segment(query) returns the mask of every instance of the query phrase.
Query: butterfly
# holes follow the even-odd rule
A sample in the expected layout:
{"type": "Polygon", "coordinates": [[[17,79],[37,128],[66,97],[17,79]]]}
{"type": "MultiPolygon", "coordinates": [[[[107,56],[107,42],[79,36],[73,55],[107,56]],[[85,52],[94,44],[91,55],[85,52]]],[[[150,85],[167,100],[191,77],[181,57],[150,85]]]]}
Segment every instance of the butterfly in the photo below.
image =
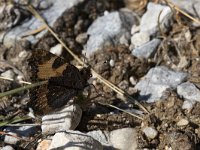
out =
{"type": "Polygon", "coordinates": [[[47,84],[45,84],[34,89],[30,90],[30,98],[29,107],[33,108],[33,109],[36,114],[43,115],[47,114],[56,110],[67,104],[68,102],[76,96],[82,91],[83,91],[86,86],[88,86],[88,80],[91,76],[91,72],[90,67],[84,67],[80,70],[76,67],[63,59],[47,51],[43,50],[36,50],[32,52],[32,56],[29,60],[29,64],[31,69],[32,76],[31,77],[32,81],[36,82],[44,80],[48,80],[47,84]]]}

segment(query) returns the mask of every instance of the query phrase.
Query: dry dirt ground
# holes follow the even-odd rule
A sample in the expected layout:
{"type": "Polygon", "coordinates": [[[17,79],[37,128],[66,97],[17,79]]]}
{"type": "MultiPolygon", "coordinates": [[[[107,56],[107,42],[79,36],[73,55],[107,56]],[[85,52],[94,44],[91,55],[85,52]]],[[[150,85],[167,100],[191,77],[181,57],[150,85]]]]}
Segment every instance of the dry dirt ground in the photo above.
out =
{"type": "MultiPolygon", "coordinates": [[[[151,104],[142,103],[148,110],[150,114],[145,116],[144,122],[112,108],[101,105],[98,102],[111,104],[124,109],[131,108],[139,109],[138,107],[120,100],[119,96],[110,89],[97,81],[89,81],[96,87],[90,86],[92,93],[90,101],[82,105],[84,111],[81,123],[77,129],[84,132],[100,129],[109,131],[126,127],[132,127],[137,129],[139,133],[138,138],[139,148],[151,148],[164,149],[166,146],[173,147],[173,149],[199,149],[200,131],[200,110],[200,105],[198,102],[192,110],[188,111],[181,109],[183,101],[173,90],[168,92],[169,97],[166,101],[161,101],[151,104]],[[147,139],[141,129],[141,125],[148,125],[154,127],[158,132],[157,136],[154,140],[147,139]],[[188,126],[177,126],[177,122],[182,118],[189,120],[188,126]]],[[[180,15],[178,19],[174,24],[168,33],[161,36],[162,42],[158,49],[157,53],[153,59],[145,60],[139,59],[133,56],[126,46],[122,45],[114,47],[108,47],[95,53],[88,61],[95,70],[104,77],[127,92],[135,98],[137,98],[137,92],[133,90],[133,86],[128,79],[133,75],[137,82],[147,73],[149,69],[155,66],[164,65],[170,68],[176,67],[184,56],[188,63],[182,70],[191,74],[188,80],[200,87],[200,83],[199,78],[200,72],[199,68],[200,64],[198,60],[200,53],[200,30],[191,26],[191,21],[180,15]],[[115,59],[115,65],[121,68],[110,67],[108,60],[115,59]],[[188,41],[185,37],[187,31],[191,32],[192,38],[188,41]]],[[[64,13],[54,26],[54,30],[62,39],[76,54],[80,55],[83,46],[74,40],[78,34],[86,32],[89,26],[98,16],[102,15],[105,10],[112,11],[124,6],[122,2],[98,0],[98,7],[94,1],[90,0],[75,7],[64,13]],[[81,20],[81,24],[76,23],[81,20]],[[76,25],[76,30],[73,29],[76,25]]],[[[48,51],[50,48],[58,43],[52,35],[49,33],[35,45],[31,45],[28,43],[16,43],[16,47],[9,49],[1,46],[0,57],[5,59],[12,63],[20,52],[25,49],[27,50],[27,57],[19,61],[16,61],[15,65],[10,65],[21,72],[27,80],[31,79],[27,60],[33,49],[44,49],[48,51]]],[[[1,114],[6,116],[7,118],[11,118],[16,115],[21,116],[25,116],[28,111],[26,103],[29,99],[27,97],[27,91],[4,98],[10,100],[6,103],[7,107],[1,110],[1,114]]],[[[0,80],[0,87],[2,92],[21,86],[14,82],[0,80]]],[[[38,119],[25,121],[27,123],[34,123],[38,119]]],[[[67,59],[72,59],[72,57],[66,54],[67,59]]],[[[17,146],[24,145],[23,141],[17,146]]],[[[5,145],[1,141],[0,145],[5,145]]],[[[1,130],[5,127],[0,127],[1,130]]]]}

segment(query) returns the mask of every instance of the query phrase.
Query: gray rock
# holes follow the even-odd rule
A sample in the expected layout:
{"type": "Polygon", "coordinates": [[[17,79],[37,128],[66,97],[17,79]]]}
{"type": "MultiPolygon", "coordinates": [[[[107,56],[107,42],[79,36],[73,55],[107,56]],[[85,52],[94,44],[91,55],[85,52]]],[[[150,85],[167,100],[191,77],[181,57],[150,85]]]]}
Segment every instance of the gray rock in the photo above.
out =
{"type": "Polygon", "coordinates": [[[97,141],[91,137],[86,134],[82,133],[78,131],[69,131],[65,132],[61,132],[57,133],[54,135],[50,146],[49,149],[53,149],[72,150],[103,150],[103,148],[101,144],[97,141]]]}
{"type": "Polygon", "coordinates": [[[142,46],[145,42],[146,43],[150,41],[150,37],[148,33],[144,32],[138,32],[140,33],[135,33],[131,38],[131,44],[133,44],[135,48],[142,46]]]}
{"type": "Polygon", "coordinates": [[[162,40],[156,39],[151,40],[153,41],[148,42],[137,48],[136,48],[132,51],[132,55],[133,55],[139,58],[144,58],[148,59],[148,58],[153,56],[155,53],[161,41],[162,40]]]}
{"type": "Polygon", "coordinates": [[[200,1],[198,0],[189,0],[191,1],[185,0],[171,0],[172,4],[173,3],[181,9],[182,9],[190,14],[195,17],[199,17],[200,15],[200,1]]]}
{"type": "Polygon", "coordinates": [[[200,102],[200,91],[194,84],[189,82],[186,82],[181,84],[177,87],[177,91],[178,95],[182,96],[185,100],[194,101],[200,102]]]}
{"type": "Polygon", "coordinates": [[[136,150],[137,148],[137,133],[135,129],[131,128],[122,128],[124,129],[113,130],[110,134],[110,141],[112,144],[114,148],[124,150],[136,150]]]}
{"type": "MultiPolygon", "coordinates": [[[[22,36],[31,31],[31,30],[35,30],[41,27],[42,26],[42,22],[34,17],[33,17],[29,20],[27,20],[19,25],[15,27],[11,30],[9,32],[3,33],[0,34],[0,39],[1,41],[4,37],[4,45],[8,47],[9,47],[15,44],[16,40],[18,41],[22,40],[22,36]],[[4,36],[5,33],[5,38],[4,36]]],[[[56,21],[63,13],[66,10],[70,8],[78,3],[82,1],[83,0],[67,0],[69,1],[61,0],[57,1],[53,0],[49,0],[48,3],[48,9],[43,10],[40,12],[39,12],[45,19],[52,28],[53,25],[56,21]]],[[[35,43],[42,37],[43,37],[47,30],[45,30],[39,33],[35,36],[32,35],[27,37],[23,38],[23,40],[27,40],[31,42],[31,43],[35,43]]]]}
{"type": "Polygon", "coordinates": [[[75,105],[70,105],[72,106],[67,106],[63,108],[63,109],[52,114],[47,115],[42,117],[42,133],[45,134],[53,134],[59,131],[61,131],[74,130],[78,125],[80,121],[82,115],[82,111],[80,107],[81,106],[75,105]]]}
{"type": "Polygon", "coordinates": [[[0,149],[3,150],[14,150],[14,148],[12,146],[8,145],[6,146],[5,146],[1,148],[0,149]]]}
{"type": "Polygon", "coordinates": [[[167,67],[163,66],[157,66],[157,67],[150,69],[146,76],[140,81],[136,84],[135,88],[139,90],[140,91],[140,95],[138,99],[147,101],[149,103],[157,101],[161,99],[167,89],[174,89],[187,78],[187,73],[180,72],[176,71],[169,70],[167,67]]]}
{"type": "Polygon", "coordinates": [[[167,6],[163,6],[158,4],[152,3],[148,3],[147,10],[147,12],[142,16],[141,21],[140,28],[140,32],[146,32],[150,34],[148,35],[152,35],[156,34],[159,30],[159,26],[163,32],[166,32],[169,26],[170,26],[170,22],[172,18],[173,13],[172,12],[171,8],[167,6]],[[158,25],[158,21],[159,19],[159,23],[158,25]],[[160,18],[159,16],[160,14],[160,18]]]}
{"type": "Polygon", "coordinates": [[[158,131],[151,127],[146,127],[142,130],[148,138],[153,139],[158,135],[158,131]]]}
{"type": "Polygon", "coordinates": [[[91,136],[91,137],[100,142],[103,146],[107,147],[111,147],[111,144],[109,142],[109,132],[105,131],[103,132],[100,130],[96,130],[98,131],[92,131],[87,133],[87,135],[91,136]]]}
{"type": "Polygon", "coordinates": [[[87,51],[86,56],[89,57],[93,52],[106,46],[119,44],[120,37],[123,37],[123,34],[126,38],[129,34],[130,37],[130,33],[129,33],[133,24],[135,23],[135,19],[134,15],[130,12],[113,12],[104,16],[97,18],[89,28],[87,32],[90,36],[88,41],[87,42],[86,47],[87,51]]]}

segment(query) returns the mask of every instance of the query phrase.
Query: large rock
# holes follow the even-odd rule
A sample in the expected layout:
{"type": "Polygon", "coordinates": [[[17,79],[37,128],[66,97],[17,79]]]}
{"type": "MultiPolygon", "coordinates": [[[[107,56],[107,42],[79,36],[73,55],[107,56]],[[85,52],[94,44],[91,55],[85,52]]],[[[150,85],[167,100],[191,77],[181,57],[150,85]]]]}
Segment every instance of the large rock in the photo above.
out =
{"type": "Polygon", "coordinates": [[[87,32],[88,36],[89,34],[89,39],[87,42],[86,47],[87,51],[86,52],[86,56],[89,57],[93,52],[106,46],[113,45],[122,44],[126,44],[126,42],[124,43],[120,43],[120,39],[127,37],[127,39],[130,39],[130,33],[132,25],[137,21],[134,20],[136,20],[134,16],[131,12],[125,11],[121,12],[113,12],[98,18],[93,23],[89,28],[87,32]]]}
{"type": "Polygon", "coordinates": [[[165,91],[168,89],[174,89],[180,84],[187,78],[187,73],[180,72],[176,71],[169,70],[167,67],[163,66],[157,66],[157,67],[150,69],[146,76],[140,81],[136,84],[135,88],[139,90],[140,92],[139,100],[144,100],[150,103],[153,102],[160,100],[164,95],[165,91]]]}
{"type": "Polygon", "coordinates": [[[82,133],[78,131],[69,131],[67,132],[61,132],[57,133],[54,135],[50,146],[49,149],[72,150],[103,150],[103,148],[101,144],[97,141],[91,137],[86,134],[82,133]]]}
{"type": "Polygon", "coordinates": [[[140,27],[140,31],[149,33],[149,35],[153,35],[157,33],[159,30],[159,26],[163,32],[165,32],[167,31],[169,26],[172,19],[172,13],[173,15],[171,8],[167,6],[163,6],[158,4],[152,3],[148,3],[147,9],[146,13],[142,16],[140,27]]]}
{"type": "Polygon", "coordinates": [[[76,105],[71,105],[71,106],[63,108],[63,109],[52,114],[47,115],[42,117],[42,133],[45,134],[53,134],[59,131],[61,131],[74,130],[78,125],[81,119],[82,114],[82,110],[81,110],[80,106],[76,105]]]}

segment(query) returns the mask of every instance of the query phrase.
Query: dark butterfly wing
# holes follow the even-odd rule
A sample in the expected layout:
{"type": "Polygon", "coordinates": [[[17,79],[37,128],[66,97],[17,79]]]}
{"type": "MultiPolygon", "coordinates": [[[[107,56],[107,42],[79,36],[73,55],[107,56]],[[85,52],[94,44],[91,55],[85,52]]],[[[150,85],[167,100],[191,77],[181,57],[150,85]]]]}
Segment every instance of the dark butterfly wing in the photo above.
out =
{"type": "MultiPolygon", "coordinates": [[[[49,83],[60,86],[64,86],[68,88],[72,88],[74,89],[81,90],[86,86],[82,84],[86,82],[83,82],[83,80],[85,80],[82,76],[81,72],[74,66],[72,65],[67,64],[66,68],[63,72],[62,76],[55,77],[51,77],[49,80],[49,83]]],[[[87,80],[86,81],[87,83],[87,80]]]]}
{"type": "Polygon", "coordinates": [[[36,50],[32,52],[32,55],[30,59],[29,60],[29,64],[31,67],[32,77],[32,81],[36,81],[41,80],[48,79],[52,77],[59,76],[61,76],[63,72],[68,64],[65,60],[47,51],[43,50],[36,50]]]}
{"type": "Polygon", "coordinates": [[[31,90],[30,93],[31,100],[29,103],[29,107],[33,108],[34,112],[37,114],[42,115],[47,114],[56,110],[57,109],[62,107],[68,103],[70,99],[71,99],[78,94],[78,91],[73,89],[68,89],[64,87],[51,85],[43,85],[34,90],[31,90]]]}
{"type": "Polygon", "coordinates": [[[47,93],[48,105],[53,108],[59,108],[67,104],[68,101],[77,95],[79,91],[74,89],[70,89],[60,86],[48,86],[48,90],[49,92],[47,93]]]}
{"type": "Polygon", "coordinates": [[[90,75],[90,71],[86,73],[85,72],[84,70],[89,70],[87,69],[83,69],[80,71],[74,66],[70,64],[65,62],[63,59],[58,57],[54,55],[49,52],[42,50],[38,50],[33,52],[32,56],[29,61],[29,63],[31,66],[32,75],[32,79],[33,81],[44,80],[48,80],[48,84],[44,85],[41,86],[34,89],[30,90],[30,96],[31,100],[29,104],[29,106],[33,108],[36,112],[36,113],[41,115],[49,113],[60,107],[64,106],[68,101],[78,94],[78,92],[84,89],[84,88],[87,84],[88,75],[90,75]]]}

